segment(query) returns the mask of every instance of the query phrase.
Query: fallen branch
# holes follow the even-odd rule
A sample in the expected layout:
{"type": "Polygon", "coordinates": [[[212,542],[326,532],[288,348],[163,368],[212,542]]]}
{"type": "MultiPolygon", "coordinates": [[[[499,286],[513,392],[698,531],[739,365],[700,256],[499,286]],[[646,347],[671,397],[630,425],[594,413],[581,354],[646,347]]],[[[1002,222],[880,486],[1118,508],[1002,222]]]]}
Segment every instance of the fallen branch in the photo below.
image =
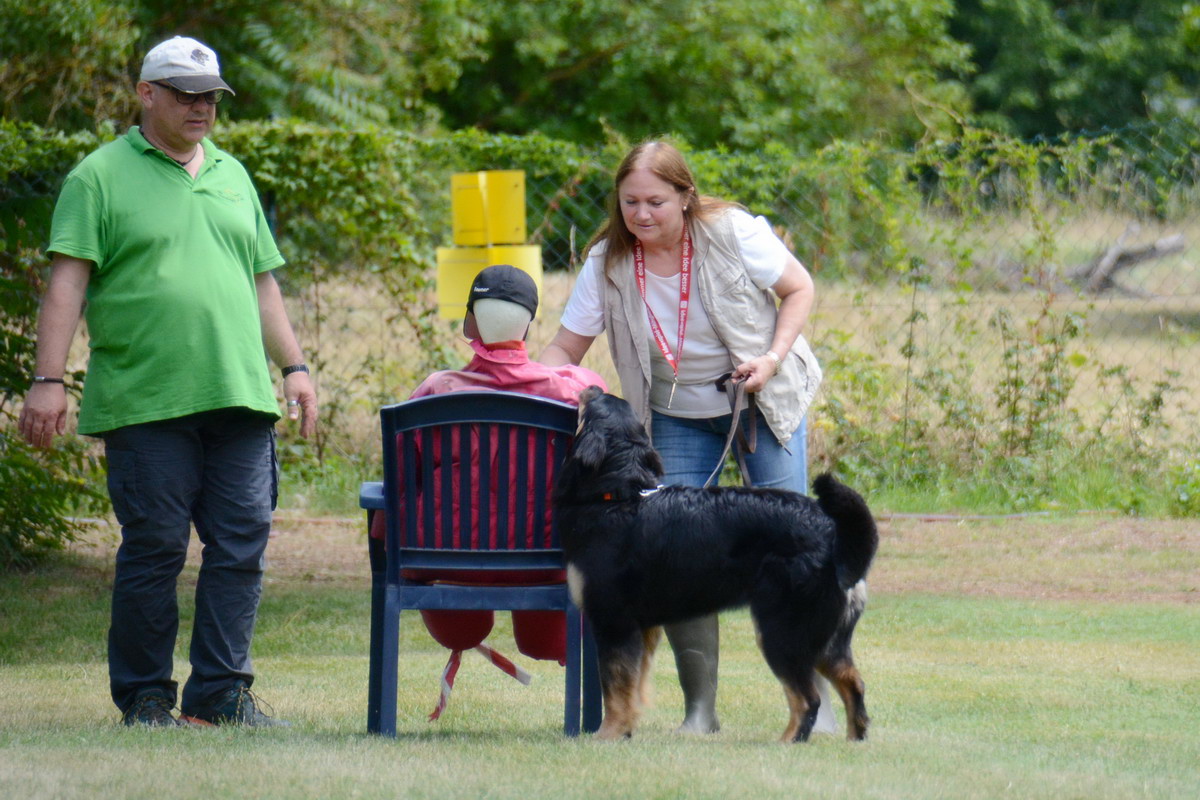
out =
{"type": "Polygon", "coordinates": [[[1163,237],[1150,244],[1136,247],[1128,247],[1125,243],[1130,234],[1137,234],[1138,225],[1130,225],[1113,244],[1095,261],[1074,273],[1071,278],[1076,285],[1082,285],[1087,292],[1097,294],[1110,289],[1122,289],[1115,283],[1114,276],[1121,271],[1143,262],[1160,258],[1183,250],[1185,245],[1184,237],[1180,234],[1163,237]]]}

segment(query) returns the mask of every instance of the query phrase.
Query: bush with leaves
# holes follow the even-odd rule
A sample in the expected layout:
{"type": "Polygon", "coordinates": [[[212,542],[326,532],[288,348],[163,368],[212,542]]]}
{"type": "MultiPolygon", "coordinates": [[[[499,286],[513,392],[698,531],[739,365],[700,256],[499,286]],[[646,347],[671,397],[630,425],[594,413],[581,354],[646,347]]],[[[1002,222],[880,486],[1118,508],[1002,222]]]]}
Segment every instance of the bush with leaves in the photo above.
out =
{"type": "MultiPolygon", "coordinates": [[[[44,260],[40,251],[47,238],[50,215],[59,184],[70,167],[102,140],[91,132],[68,135],[0,119],[0,385],[0,535],[0,567],[26,565],[69,540],[80,530],[74,516],[103,509],[107,501],[100,487],[100,456],[88,442],[69,436],[50,451],[36,451],[25,444],[16,430],[18,403],[28,389],[34,365],[34,332],[43,283],[44,260]]],[[[83,373],[70,374],[68,389],[77,396],[83,373]]]]}

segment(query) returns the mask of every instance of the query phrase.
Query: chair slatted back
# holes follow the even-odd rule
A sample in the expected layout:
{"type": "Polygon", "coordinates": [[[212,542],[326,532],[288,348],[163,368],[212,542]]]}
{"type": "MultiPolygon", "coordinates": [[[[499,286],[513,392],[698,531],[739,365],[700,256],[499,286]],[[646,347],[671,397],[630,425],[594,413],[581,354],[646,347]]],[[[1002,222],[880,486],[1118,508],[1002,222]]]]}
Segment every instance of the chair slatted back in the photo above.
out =
{"type": "Polygon", "coordinates": [[[550,501],[554,480],[569,447],[576,424],[576,409],[564,403],[510,392],[473,391],[437,395],[386,407],[380,412],[385,446],[384,491],[387,514],[387,550],[399,556],[389,559],[389,570],[410,567],[493,569],[561,567],[561,550],[550,501]]]}

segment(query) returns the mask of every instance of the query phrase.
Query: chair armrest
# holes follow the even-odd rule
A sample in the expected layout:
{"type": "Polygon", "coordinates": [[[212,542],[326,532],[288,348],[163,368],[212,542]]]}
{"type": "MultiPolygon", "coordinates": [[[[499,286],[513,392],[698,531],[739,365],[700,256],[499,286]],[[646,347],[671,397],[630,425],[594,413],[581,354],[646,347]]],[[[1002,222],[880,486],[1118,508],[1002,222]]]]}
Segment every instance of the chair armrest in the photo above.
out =
{"type": "Polygon", "coordinates": [[[360,487],[359,504],[360,508],[371,510],[385,510],[385,505],[383,487],[383,483],[378,481],[372,482],[363,482],[360,487]]]}

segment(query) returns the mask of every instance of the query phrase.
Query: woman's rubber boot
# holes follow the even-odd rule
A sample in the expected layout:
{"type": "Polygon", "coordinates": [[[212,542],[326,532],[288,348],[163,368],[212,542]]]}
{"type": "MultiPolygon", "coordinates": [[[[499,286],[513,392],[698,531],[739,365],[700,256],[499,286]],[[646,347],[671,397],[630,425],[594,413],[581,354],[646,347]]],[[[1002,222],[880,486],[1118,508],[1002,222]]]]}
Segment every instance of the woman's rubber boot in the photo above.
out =
{"type": "Polygon", "coordinates": [[[674,652],[679,678],[685,701],[685,718],[677,733],[705,734],[718,732],[720,727],[715,708],[717,684],[719,641],[719,618],[715,614],[663,627],[674,652]]]}

